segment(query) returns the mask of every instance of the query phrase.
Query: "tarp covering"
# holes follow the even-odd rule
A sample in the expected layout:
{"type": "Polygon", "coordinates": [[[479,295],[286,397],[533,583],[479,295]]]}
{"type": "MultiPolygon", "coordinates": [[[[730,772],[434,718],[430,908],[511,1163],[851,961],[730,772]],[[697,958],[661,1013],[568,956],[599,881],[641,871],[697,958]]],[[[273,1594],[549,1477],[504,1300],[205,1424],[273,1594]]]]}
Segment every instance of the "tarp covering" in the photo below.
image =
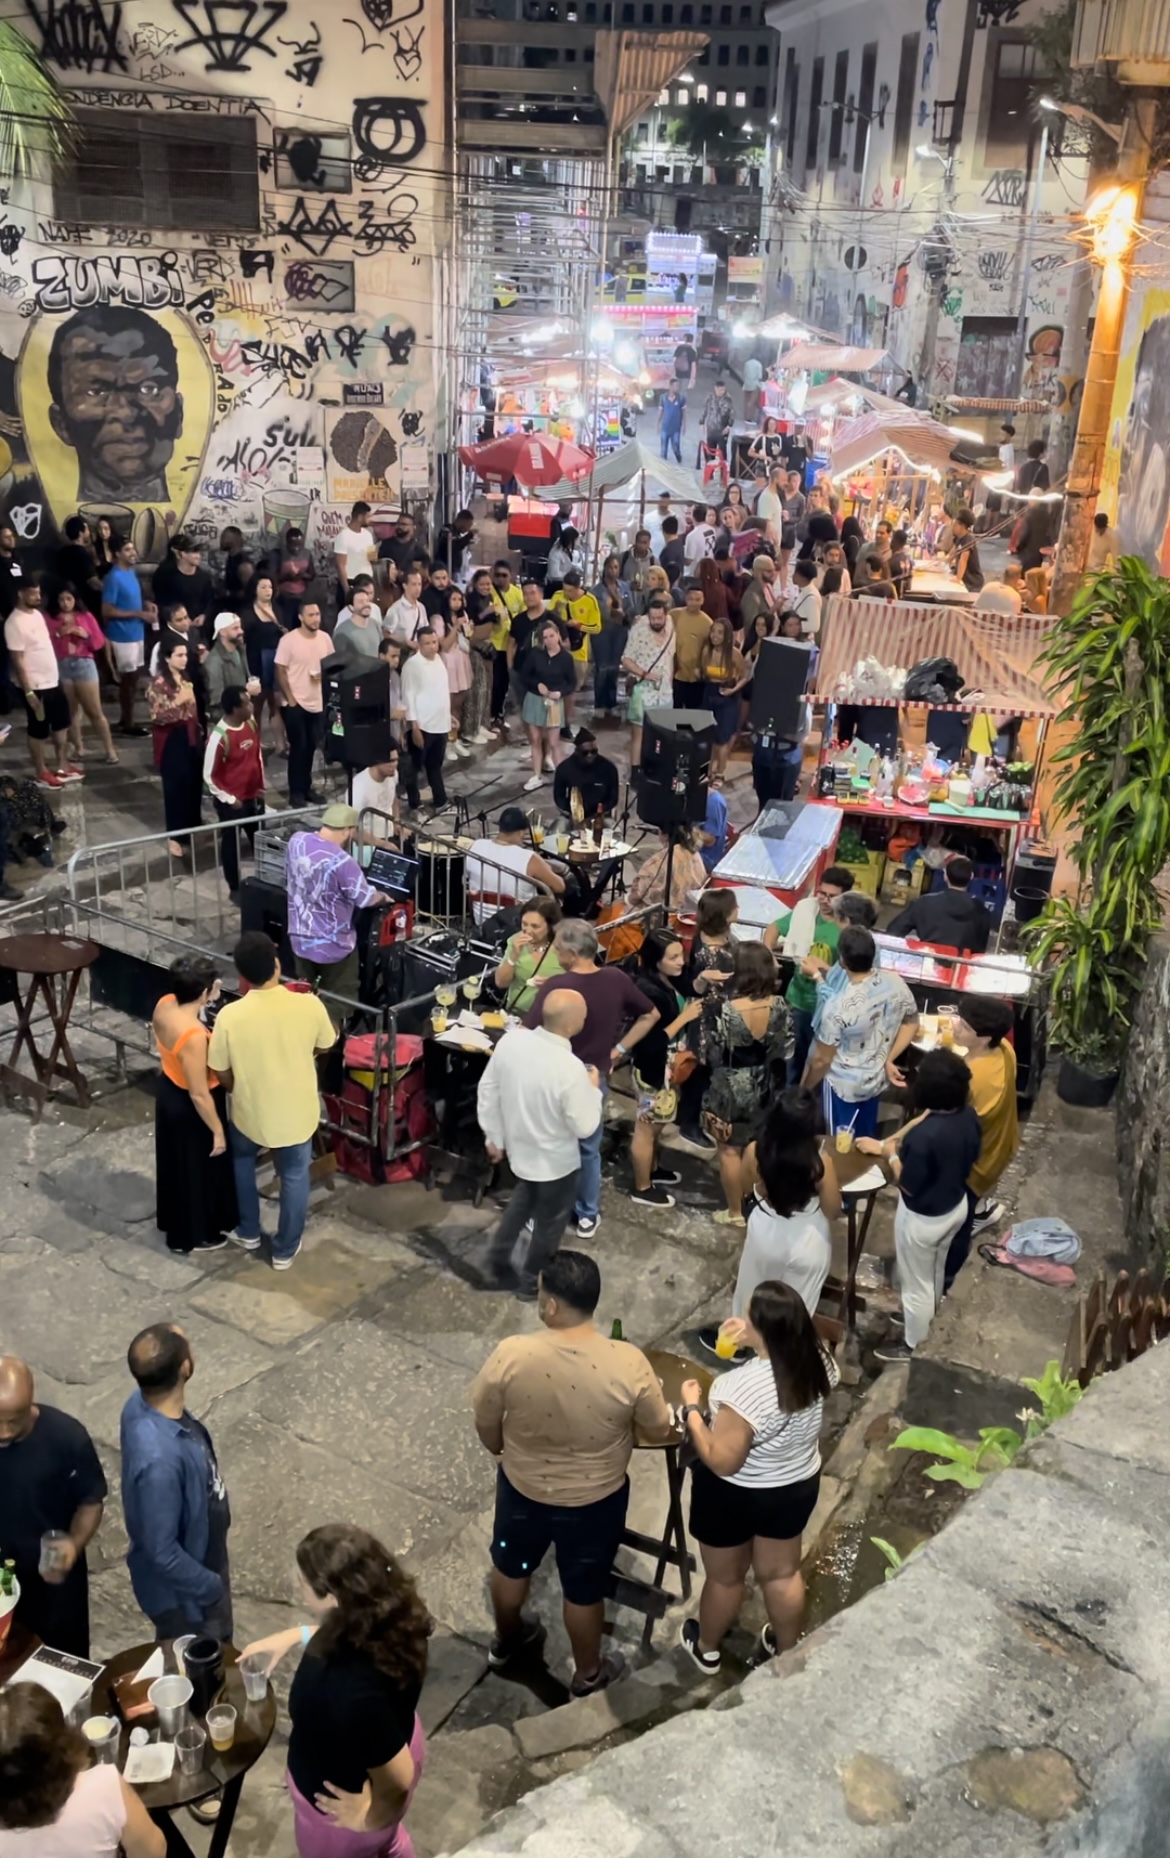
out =
{"type": "Polygon", "coordinates": [[[893,448],[917,470],[934,470],[943,475],[956,464],[951,455],[959,443],[957,436],[936,422],[909,409],[901,408],[896,412],[867,412],[836,427],[833,434],[831,468],[833,478],[837,479],[854,474],[893,448]]]}
{"type": "MultiPolygon", "coordinates": [[[[662,91],[709,44],[709,34],[688,31],[650,32],[599,30],[595,36],[593,86],[606,112],[611,137],[616,138],[653,107],[662,91]]],[[[521,25],[517,36],[522,43],[524,33],[521,25]]]]}
{"type": "Polygon", "coordinates": [[[832,701],[839,679],[852,674],[860,658],[874,656],[883,666],[911,668],[928,657],[951,657],[963,677],[965,686],[978,693],[978,706],[993,712],[1049,718],[1057,711],[1047,692],[1039,659],[1053,622],[1048,616],[1023,613],[1013,617],[971,609],[928,604],[861,599],[833,595],[825,602],[815,692],[819,701],[832,701]]]}
{"type": "Polygon", "coordinates": [[[639,440],[632,440],[599,459],[590,479],[573,482],[566,480],[542,489],[543,496],[556,502],[563,499],[578,500],[590,494],[609,493],[631,482],[642,471],[647,472],[647,498],[665,490],[672,498],[693,502],[705,500],[707,495],[698,472],[660,458],[656,451],[639,440]]]}
{"type": "Polygon", "coordinates": [[[836,371],[844,373],[863,373],[872,371],[884,365],[901,374],[906,373],[885,349],[811,343],[796,344],[781,359],[781,365],[786,369],[806,369],[812,371],[836,371]]]}

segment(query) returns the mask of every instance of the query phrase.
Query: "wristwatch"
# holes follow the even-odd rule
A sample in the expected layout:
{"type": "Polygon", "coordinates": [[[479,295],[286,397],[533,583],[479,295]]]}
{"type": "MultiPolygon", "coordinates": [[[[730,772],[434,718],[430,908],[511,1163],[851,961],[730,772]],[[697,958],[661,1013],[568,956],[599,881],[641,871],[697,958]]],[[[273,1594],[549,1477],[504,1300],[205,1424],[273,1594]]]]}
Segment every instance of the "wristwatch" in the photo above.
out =
{"type": "Polygon", "coordinates": [[[688,1403],[680,1406],[678,1415],[680,1427],[685,1430],[687,1421],[691,1413],[696,1413],[703,1418],[703,1409],[695,1403],[688,1403]]]}

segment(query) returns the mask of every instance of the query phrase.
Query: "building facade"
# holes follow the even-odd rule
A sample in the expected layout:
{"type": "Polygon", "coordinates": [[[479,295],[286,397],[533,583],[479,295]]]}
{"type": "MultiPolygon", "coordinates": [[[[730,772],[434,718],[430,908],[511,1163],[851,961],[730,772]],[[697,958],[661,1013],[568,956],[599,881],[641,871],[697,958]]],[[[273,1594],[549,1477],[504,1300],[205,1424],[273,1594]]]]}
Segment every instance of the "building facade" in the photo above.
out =
{"type": "Polygon", "coordinates": [[[1046,74],[1025,30],[1044,8],[977,0],[916,10],[883,0],[773,0],[767,15],[779,38],[779,98],[764,226],[767,309],[789,311],[849,341],[887,347],[916,376],[922,393],[973,404],[1023,398],[1060,411],[1079,396],[1089,306],[1088,268],[1074,239],[1088,173],[1087,152],[1060,116],[1037,109],[1046,74]]]}
{"type": "Polygon", "coordinates": [[[225,7],[214,0],[28,0],[9,15],[68,93],[76,115],[75,148],[54,173],[3,185],[0,244],[7,261],[0,299],[0,509],[24,543],[51,546],[69,514],[104,515],[154,563],[179,528],[213,549],[224,525],[237,524],[253,549],[272,543],[290,521],[305,528],[318,563],[326,565],[347,507],[359,497],[384,510],[429,503],[446,418],[442,286],[450,219],[447,22],[438,0],[357,0],[343,13],[308,0],[263,0],[225,7]]]}

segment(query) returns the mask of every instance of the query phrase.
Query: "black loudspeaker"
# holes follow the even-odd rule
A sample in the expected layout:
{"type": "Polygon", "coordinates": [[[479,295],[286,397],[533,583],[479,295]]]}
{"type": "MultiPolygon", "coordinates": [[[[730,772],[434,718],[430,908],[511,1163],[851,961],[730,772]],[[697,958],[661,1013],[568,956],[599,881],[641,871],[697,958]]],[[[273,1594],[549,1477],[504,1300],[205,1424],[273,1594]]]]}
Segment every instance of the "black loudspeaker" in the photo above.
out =
{"type": "Polygon", "coordinates": [[[715,719],[710,711],[661,709],[647,712],[644,718],[637,809],[641,822],[660,827],[703,822],[707,813],[709,764],[716,733],[715,719]]]}
{"type": "Polygon", "coordinates": [[[750,723],[756,733],[795,740],[801,733],[801,713],[813,647],[809,642],[784,639],[766,639],[761,642],[751,689],[750,723]]]}
{"type": "Polygon", "coordinates": [[[242,879],[240,886],[240,932],[261,932],[268,935],[277,947],[283,973],[290,978],[295,975],[295,962],[287,934],[288,900],[284,888],[253,876],[242,879]]]}
{"type": "Polygon", "coordinates": [[[356,669],[340,657],[326,658],[322,666],[325,731],[323,750],[325,760],[359,770],[386,760],[392,747],[389,686],[389,664],[382,658],[356,669]]]}

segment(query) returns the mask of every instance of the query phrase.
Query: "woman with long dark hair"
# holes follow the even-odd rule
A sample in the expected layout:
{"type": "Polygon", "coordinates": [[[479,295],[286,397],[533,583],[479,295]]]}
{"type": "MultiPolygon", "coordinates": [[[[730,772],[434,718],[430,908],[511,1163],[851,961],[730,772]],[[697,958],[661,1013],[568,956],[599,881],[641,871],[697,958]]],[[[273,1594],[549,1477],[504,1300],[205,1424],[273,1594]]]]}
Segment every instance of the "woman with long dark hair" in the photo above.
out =
{"type": "Polygon", "coordinates": [[[639,1042],[630,1064],[638,1102],[630,1152],[634,1183],[631,1198],[639,1204],[668,1209],[675,1203],[668,1189],[681,1180],[679,1172],[659,1166],[659,1139],[662,1128],[677,1118],[679,1093],[671,1081],[671,1044],[686,1002],[680,990],[685,947],[678,935],[668,928],[648,931],[640,948],[632,975],[637,985],[658,1010],[658,1022],[639,1042]]]}
{"type": "Polygon", "coordinates": [[[232,1160],[226,1142],[227,1108],[220,1081],[206,1064],[210,1032],[201,1016],[219,995],[220,983],[211,958],[183,956],[170,964],[171,991],[158,1001],[151,1022],[161,1064],[155,1119],[156,1179],[156,1225],[166,1236],[168,1250],[185,1253],[222,1248],[239,1221],[232,1160]]]}
{"type": "Polygon", "coordinates": [[[267,706],[273,729],[273,752],[282,756],[287,755],[287,739],[276,686],[275,655],[286,628],[275,601],[273,576],[266,570],[261,570],[252,581],[247,602],[240,610],[249,672],[260,681],[261,691],[254,703],[256,722],[262,733],[264,712],[267,706]]]}
{"type": "Polygon", "coordinates": [[[842,1216],[843,1204],[831,1149],[823,1148],[824,1126],[818,1095],[805,1089],[789,1088],[781,1092],[768,1113],[756,1142],[744,1151],[744,1179],[753,1182],[746,1234],[733,1299],[733,1316],[744,1317],[757,1284],[767,1280],[782,1281],[800,1294],[811,1316],[815,1314],[831,1261],[830,1222],[842,1216]]]}
{"type": "Polygon", "coordinates": [[[716,726],[716,741],[711,754],[711,783],[722,786],[730,754],[731,743],[739,723],[741,694],[749,685],[751,675],[735,642],[734,634],[729,618],[713,619],[709,633],[700,650],[699,665],[703,686],[703,704],[713,712],[716,726]]]}
{"type": "Polygon", "coordinates": [[[734,1324],[734,1340],[752,1350],[755,1359],[715,1380],[708,1397],[710,1425],[703,1416],[701,1386],[693,1379],[682,1384],[683,1422],[698,1459],[692,1473],[690,1531],[700,1546],[705,1575],[698,1617],[683,1621],[681,1643],[703,1672],[719,1670],[722,1641],[741,1611],[747,1572],[752,1569],[769,1617],[752,1662],[760,1662],[795,1645],[804,1603],[801,1557],[802,1536],[817,1504],[821,1464],[819,1442],[824,1401],[839,1378],[836,1363],[824,1352],[802,1298],[789,1285],[767,1279],[755,1288],[745,1320],[734,1324]]]}
{"type": "Polygon", "coordinates": [[[402,1823],[422,1771],[426,1744],[416,1710],[425,1674],[432,1622],[411,1578],[376,1537],[358,1526],[331,1523],[308,1532],[296,1549],[298,1598],[312,1621],[251,1643],[239,1656],[268,1655],[269,1673],[285,1654],[302,1644],[306,1649],[291,1684],[287,1785],[294,1804],[296,1845],[301,1858],[413,1858],[414,1847],[402,1823]]]}
{"type": "MultiPolygon", "coordinates": [[[[152,726],[154,764],[161,776],[166,830],[172,835],[200,825],[202,784],[202,750],[195,691],[189,677],[187,641],[178,634],[166,634],[161,648],[158,674],[148,683],[147,698],[152,726]]],[[[171,839],[168,847],[173,857],[190,857],[190,841],[171,839]]]]}

